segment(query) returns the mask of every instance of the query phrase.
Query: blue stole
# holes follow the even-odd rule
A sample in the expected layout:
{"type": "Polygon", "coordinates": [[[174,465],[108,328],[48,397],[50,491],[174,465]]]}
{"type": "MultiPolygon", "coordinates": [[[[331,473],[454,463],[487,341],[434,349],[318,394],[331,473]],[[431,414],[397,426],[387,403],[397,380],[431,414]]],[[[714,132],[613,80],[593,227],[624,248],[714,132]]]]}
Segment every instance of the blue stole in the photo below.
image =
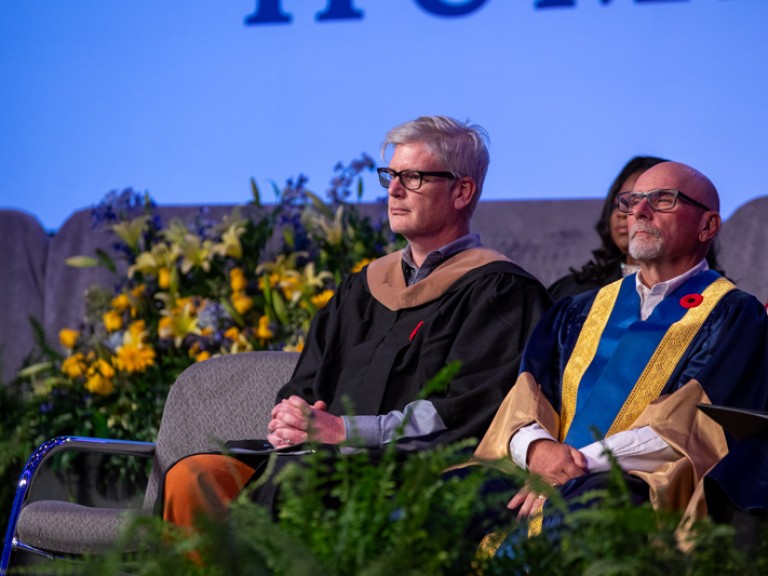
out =
{"type": "Polygon", "coordinates": [[[720,277],[719,273],[709,270],[692,277],[663,299],[644,322],[640,318],[640,300],[634,274],[623,279],[615,302],[599,341],[594,357],[579,382],[573,419],[568,427],[564,442],[579,449],[591,443],[607,434],[624,405],[670,327],[684,317],[690,308],[681,304],[681,297],[690,294],[701,295],[703,291],[720,277]]]}

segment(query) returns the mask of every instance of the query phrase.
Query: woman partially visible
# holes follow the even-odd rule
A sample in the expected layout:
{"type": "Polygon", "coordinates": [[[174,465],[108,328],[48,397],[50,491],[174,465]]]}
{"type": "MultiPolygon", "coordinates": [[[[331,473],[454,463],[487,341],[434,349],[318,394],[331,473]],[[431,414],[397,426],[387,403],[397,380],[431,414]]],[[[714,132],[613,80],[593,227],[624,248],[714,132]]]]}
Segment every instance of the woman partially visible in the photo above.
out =
{"type": "MultiPolygon", "coordinates": [[[[639,267],[628,253],[629,241],[627,222],[627,215],[619,211],[617,205],[617,197],[620,192],[631,191],[640,175],[650,168],[667,160],[651,156],[637,156],[628,161],[609,188],[600,217],[595,227],[602,241],[601,247],[593,251],[593,259],[588,262],[579,270],[571,268],[570,273],[553,283],[548,290],[553,301],[601,287],[637,271],[639,267]]],[[[717,263],[714,244],[707,256],[709,267],[722,273],[717,263]]]]}

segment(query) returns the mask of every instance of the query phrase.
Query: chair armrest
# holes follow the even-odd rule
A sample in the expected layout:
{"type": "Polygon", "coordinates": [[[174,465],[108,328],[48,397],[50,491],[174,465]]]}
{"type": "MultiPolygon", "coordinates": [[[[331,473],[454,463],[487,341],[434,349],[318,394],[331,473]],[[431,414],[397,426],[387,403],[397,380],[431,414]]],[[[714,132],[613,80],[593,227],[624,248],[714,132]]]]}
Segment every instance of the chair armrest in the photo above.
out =
{"type": "Polygon", "coordinates": [[[60,436],[47,441],[40,445],[30,457],[27,462],[20,478],[19,486],[26,480],[30,485],[34,478],[39,468],[52,457],[60,453],[68,452],[95,453],[118,455],[131,455],[139,457],[153,457],[155,450],[155,444],[150,442],[131,441],[79,436],[60,436]]]}
{"type": "Polygon", "coordinates": [[[151,458],[155,452],[155,444],[150,442],[131,441],[79,436],[60,436],[47,441],[40,445],[29,458],[21,475],[17,487],[17,499],[19,495],[18,490],[23,489],[25,501],[26,494],[42,465],[56,455],[65,452],[96,453],[116,455],[124,455],[151,458]]]}
{"type": "Polygon", "coordinates": [[[2,554],[2,566],[8,560],[12,542],[15,536],[16,523],[23,507],[26,503],[30,489],[42,465],[59,453],[74,451],[84,453],[96,453],[116,455],[124,455],[151,458],[155,453],[155,443],[77,436],[64,436],[54,438],[45,442],[38,447],[29,458],[20,476],[15,494],[2,554]]]}

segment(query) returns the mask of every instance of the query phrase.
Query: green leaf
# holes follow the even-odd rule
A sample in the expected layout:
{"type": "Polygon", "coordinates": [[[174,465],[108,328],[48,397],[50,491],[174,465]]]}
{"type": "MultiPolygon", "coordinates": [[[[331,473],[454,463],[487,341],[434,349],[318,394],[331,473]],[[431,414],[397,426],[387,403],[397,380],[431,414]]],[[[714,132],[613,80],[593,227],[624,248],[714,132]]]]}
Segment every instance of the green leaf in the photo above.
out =
{"type": "Polygon", "coordinates": [[[75,257],[70,257],[65,260],[66,265],[77,268],[91,268],[99,266],[99,260],[95,258],[86,256],[73,256],[75,257]]]}
{"type": "Polygon", "coordinates": [[[221,304],[236,323],[239,326],[244,326],[245,322],[242,316],[234,307],[231,303],[229,299],[223,298],[220,302],[221,304]]]}
{"type": "Polygon", "coordinates": [[[48,371],[54,367],[54,363],[50,361],[42,362],[28,366],[23,368],[17,372],[18,377],[25,378],[33,377],[41,373],[48,371]]]}
{"type": "Polygon", "coordinates": [[[109,437],[110,433],[109,428],[107,424],[107,419],[104,414],[99,411],[95,411],[92,415],[93,435],[97,437],[109,437]]]}
{"type": "Polygon", "coordinates": [[[117,268],[113,260],[103,249],[97,248],[96,251],[98,262],[98,264],[110,271],[117,274],[117,268]]]}
{"type": "Polygon", "coordinates": [[[289,326],[289,321],[288,314],[286,309],[285,302],[279,291],[272,291],[272,305],[276,316],[280,323],[285,326],[289,326]]]}
{"type": "Polygon", "coordinates": [[[252,203],[256,206],[261,207],[260,192],[256,182],[254,178],[250,178],[250,182],[252,197],[252,203]]]}
{"type": "Polygon", "coordinates": [[[449,363],[445,366],[433,377],[428,381],[420,392],[420,398],[424,399],[434,394],[437,394],[445,391],[450,383],[459,373],[462,365],[461,361],[456,360],[449,363]]]}
{"type": "Polygon", "coordinates": [[[317,195],[309,191],[304,191],[305,195],[309,198],[312,204],[312,207],[322,214],[326,215],[328,217],[332,218],[334,213],[332,207],[330,206],[317,195]]]}

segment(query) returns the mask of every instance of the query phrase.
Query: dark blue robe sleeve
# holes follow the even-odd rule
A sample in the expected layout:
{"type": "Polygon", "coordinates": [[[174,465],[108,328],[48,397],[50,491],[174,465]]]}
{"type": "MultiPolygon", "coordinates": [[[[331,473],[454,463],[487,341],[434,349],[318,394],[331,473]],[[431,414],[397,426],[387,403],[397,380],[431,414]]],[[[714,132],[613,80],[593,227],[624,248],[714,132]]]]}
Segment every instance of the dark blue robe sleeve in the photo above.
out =
{"type": "Polygon", "coordinates": [[[764,410],[768,401],[768,382],[766,372],[768,357],[768,316],[762,306],[751,294],[735,289],[723,298],[702,327],[692,343],[672,386],[677,389],[693,378],[699,381],[713,404],[757,410],[764,410]]]}

